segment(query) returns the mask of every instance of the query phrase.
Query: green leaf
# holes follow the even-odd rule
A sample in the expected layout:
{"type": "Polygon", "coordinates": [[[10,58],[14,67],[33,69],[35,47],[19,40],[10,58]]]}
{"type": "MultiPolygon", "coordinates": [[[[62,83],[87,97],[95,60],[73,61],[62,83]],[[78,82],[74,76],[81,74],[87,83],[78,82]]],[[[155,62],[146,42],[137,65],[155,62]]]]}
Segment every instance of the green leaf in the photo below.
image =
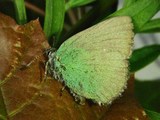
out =
{"type": "Polygon", "coordinates": [[[131,16],[133,20],[134,26],[135,33],[136,32],[140,32],[140,31],[145,24],[158,12],[160,8],[160,4],[159,0],[138,0],[131,5],[123,8],[109,16],[109,17],[118,16],[122,16],[126,15],[127,16],[131,16]]]}
{"type": "Polygon", "coordinates": [[[158,112],[160,112],[160,82],[159,80],[153,81],[154,80],[150,81],[140,81],[136,80],[135,83],[135,93],[138,99],[144,108],[146,108],[146,109],[158,112]]]}
{"type": "Polygon", "coordinates": [[[160,18],[156,18],[158,19],[151,20],[144,25],[140,31],[143,32],[160,32],[160,18]]]}
{"type": "Polygon", "coordinates": [[[127,7],[131,5],[137,1],[138,0],[124,0],[124,2],[123,7],[127,7]]]}
{"type": "Polygon", "coordinates": [[[151,119],[152,120],[160,120],[160,106],[159,108],[160,104],[160,82],[159,80],[153,81],[154,80],[150,81],[141,81],[135,80],[135,93],[137,98],[140,102],[143,107],[144,107],[147,114],[151,119]]]}
{"type": "Polygon", "coordinates": [[[160,54],[160,45],[149,45],[151,46],[147,46],[139,49],[134,50],[132,55],[129,61],[130,63],[130,71],[133,72],[134,72],[144,67],[156,59],[160,54]]]}
{"type": "MultiPolygon", "coordinates": [[[[65,5],[65,1],[63,0],[46,0],[45,18],[44,25],[44,30],[45,34],[47,37],[49,39],[54,36],[56,39],[57,40],[53,42],[55,42],[54,45],[56,46],[57,43],[59,39],[59,37],[61,33],[63,27],[64,21],[65,5]]],[[[50,43],[53,41],[49,41],[50,43]]]]}
{"type": "Polygon", "coordinates": [[[93,2],[97,0],[69,0],[66,4],[65,8],[66,10],[66,11],[71,8],[76,7],[82,6],[93,2]]]}
{"type": "Polygon", "coordinates": [[[16,12],[16,17],[18,24],[25,24],[27,21],[26,12],[24,0],[13,0],[14,5],[16,12]]]}
{"type": "Polygon", "coordinates": [[[147,110],[145,110],[147,114],[150,118],[152,120],[160,120],[160,113],[146,109],[147,110]]]}

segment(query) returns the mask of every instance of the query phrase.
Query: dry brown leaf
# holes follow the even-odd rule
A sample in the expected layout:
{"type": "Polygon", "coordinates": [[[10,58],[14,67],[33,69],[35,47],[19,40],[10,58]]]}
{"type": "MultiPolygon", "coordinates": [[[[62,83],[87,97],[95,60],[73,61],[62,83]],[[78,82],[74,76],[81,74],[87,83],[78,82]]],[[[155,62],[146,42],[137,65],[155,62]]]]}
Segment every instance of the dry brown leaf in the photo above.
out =
{"type": "Polygon", "coordinates": [[[127,89],[121,98],[117,99],[110,107],[100,106],[97,105],[88,101],[87,101],[85,105],[79,105],[74,99],[66,88],[61,95],[61,90],[63,85],[57,81],[50,78],[43,80],[44,74],[45,59],[43,55],[45,48],[49,48],[38,20],[31,21],[31,22],[23,26],[17,25],[13,19],[2,14],[0,14],[0,64],[1,62],[0,71],[0,113],[0,119],[17,120],[81,120],[148,120],[147,116],[146,116],[144,111],[136,100],[134,96],[133,83],[133,77],[130,81],[127,89]],[[35,61],[28,67],[24,67],[33,60],[35,61]],[[41,56],[36,59],[34,59],[38,56],[41,56]]]}

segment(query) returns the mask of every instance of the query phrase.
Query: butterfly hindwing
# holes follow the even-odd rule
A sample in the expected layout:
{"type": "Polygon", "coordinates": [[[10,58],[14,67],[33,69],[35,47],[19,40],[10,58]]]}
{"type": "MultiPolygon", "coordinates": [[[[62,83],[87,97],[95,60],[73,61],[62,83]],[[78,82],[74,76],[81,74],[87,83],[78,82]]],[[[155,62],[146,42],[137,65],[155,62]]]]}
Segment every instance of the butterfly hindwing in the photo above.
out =
{"type": "Polygon", "coordinates": [[[99,103],[106,103],[108,104],[121,94],[126,86],[126,83],[128,79],[128,59],[130,55],[133,42],[132,37],[133,39],[133,31],[132,33],[133,26],[130,17],[124,16],[118,17],[111,18],[100,23],[77,34],[70,38],[62,44],[55,54],[56,58],[54,62],[54,65],[58,74],[60,74],[65,84],[69,87],[72,92],[81,97],[91,99],[99,103]]]}

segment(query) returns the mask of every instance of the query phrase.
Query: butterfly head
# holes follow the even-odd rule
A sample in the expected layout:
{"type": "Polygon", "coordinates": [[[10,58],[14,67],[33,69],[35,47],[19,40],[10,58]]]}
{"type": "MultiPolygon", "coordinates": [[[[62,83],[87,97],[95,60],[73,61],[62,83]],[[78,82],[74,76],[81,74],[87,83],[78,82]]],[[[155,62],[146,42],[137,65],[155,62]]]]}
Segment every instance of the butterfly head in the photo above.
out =
{"type": "Polygon", "coordinates": [[[57,68],[61,68],[65,69],[65,67],[61,64],[60,59],[61,58],[56,55],[56,51],[51,51],[53,50],[49,51],[48,56],[48,60],[46,64],[46,69],[47,73],[53,77],[54,78],[60,81],[62,81],[62,75],[60,69],[57,68]]]}

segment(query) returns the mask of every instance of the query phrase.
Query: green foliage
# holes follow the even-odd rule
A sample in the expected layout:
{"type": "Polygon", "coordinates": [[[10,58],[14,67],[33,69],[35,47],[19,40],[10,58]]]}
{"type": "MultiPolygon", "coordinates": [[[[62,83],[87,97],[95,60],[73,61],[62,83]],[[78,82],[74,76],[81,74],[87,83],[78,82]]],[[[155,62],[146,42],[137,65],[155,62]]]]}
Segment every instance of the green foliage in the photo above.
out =
{"type": "Polygon", "coordinates": [[[160,112],[160,106],[159,108],[160,104],[160,82],[159,80],[153,81],[154,80],[150,81],[140,81],[136,80],[135,85],[135,92],[137,97],[143,106],[147,109],[152,110],[158,112],[160,112]]]}
{"type": "Polygon", "coordinates": [[[18,24],[23,24],[27,22],[26,11],[25,7],[24,0],[13,0],[16,12],[16,17],[18,24]]]}
{"type": "Polygon", "coordinates": [[[137,71],[137,70],[141,69],[147,65],[155,60],[160,54],[160,45],[149,45],[151,46],[146,46],[144,47],[133,51],[133,53],[130,59],[130,71],[133,72],[137,71]]]}
{"type": "Polygon", "coordinates": [[[159,120],[160,118],[160,101],[159,103],[160,99],[160,82],[159,80],[155,81],[151,80],[153,81],[144,81],[144,82],[136,80],[135,83],[135,93],[138,99],[142,105],[146,110],[147,113],[152,120],[159,120]]]}
{"type": "Polygon", "coordinates": [[[131,5],[137,1],[138,0],[124,0],[124,2],[123,7],[127,7],[131,5]]]}
{"type": "Polygon", "coordinates": [[[145,110],[147,114],[151,119],[152,120],[160,120],[160,113],[146,109],[147,110],[145,110]]]}
{"type": "Polygon", "coordinates": [[[64,21],[65,5],[65,1],[63,0],[46,0],[46,6],[45,15],[44,30],[45,34],[47,37],[49,39],[54,36],[56,40],[54,44],[55,44],[56,47],[57,41],[58,39],[59,41],[59,37],[61,33],[63,26],[64,21]]]}
{"type": "Polygon", "coordinates": [[[160,4],[159,0],[137,0],[137,1],[130,5],[125,7],[118,11],[117,11],[111,15],[110,16],[110,17],[117,16],[125,16],[123,15],[131,16],[133,20],[134,26],[134,30],[136,33],[141,31],[141,30],[146,23],[158,12],[160,8],[160,4]]]}
{"type": "Polygon", "coordinates": [[[147,22],[141,30],[141,32],[151,32],[149,33],[155,32],[159,32],[160,30],[160,18],[156,18],[158,19],[149,20],[151,21],[147,22]]]}
{"type": "Polygon", "coordinates": [[[77,7],[88,4],[97,0],[70,0],[66,3],[65,7],[66,11],[71,8],[76,7],[77,7]]]}

